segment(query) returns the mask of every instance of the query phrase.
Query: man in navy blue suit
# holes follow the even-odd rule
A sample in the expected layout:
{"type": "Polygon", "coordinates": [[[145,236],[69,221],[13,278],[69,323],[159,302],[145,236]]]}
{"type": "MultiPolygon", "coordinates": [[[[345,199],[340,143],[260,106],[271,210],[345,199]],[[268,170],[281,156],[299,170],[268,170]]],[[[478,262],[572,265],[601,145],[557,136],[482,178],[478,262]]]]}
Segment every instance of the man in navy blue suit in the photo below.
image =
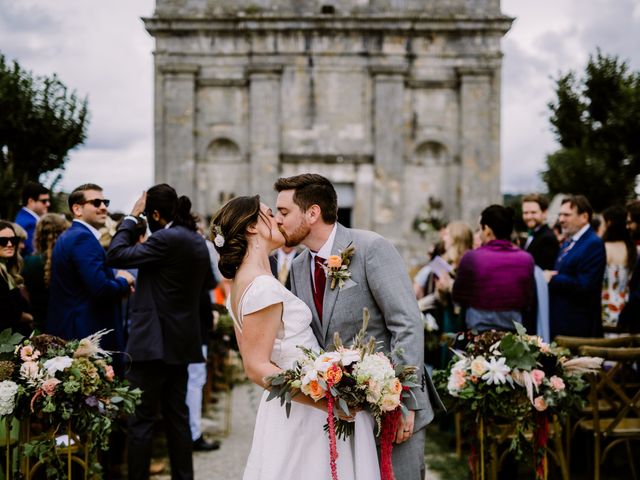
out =
{"type": "Polygon", "coordinates": [[[559,215],[559,220],[566,238],[560,249],[553,272],[546,269],[544,273],[549,285],[550,303],[550,325],[552,337],[558,335],[593,337],[602,337],[601,302],[602,285],[606,261],[605,245],[590,226],[593,211],[588,199],[580,194],[563,199],[559,215]]]}
{"type": "Polygon", "coordinates": [[[69,196],[68,203],[74,218],[71,227],[60,236],[53,249],[50,288],[50,299],[45,332],[66,339],[77,339],[85,337],[102,329],[114,330],[102,339],[101,346],[106,349],[120,351],[124,350],[123,331],[120,310],[120,299],[128,294],[135,279],[127,272],[119,272],[116,277],[112,270],[105,265],[106,255],[99,241],[100,236],[98,229],[105,225],[109,200],[104,199],[102,188],[94,184],[86,184],[76,188],[69,196]]]}
{"type": "Polygon", "coordinates": [[[136,202],[130,215],[124,219],[112,241],[107,256],[108,265],[120,268],[138,268],[138,274],[127,349],[132,361],[127,377],[132,386],[142,388],[142,399],[128,423],[128,480],[147,480],[149,475],[153,429],[158,410],[162,413],[167,434],[172,480],[193,480],[192,449],[196,446],[192,442],[186,396],[189,364],[203,362],[200,320],[200,300],[202,291],[211,269],[210,257],[204,238],[196,232],[196,224],[191,212],[191,201],[185,196],[178,198],[176,191],[168,185],[162,184],[153,187],[136,202]],[[145,243],[136,243],[135,227],[138,216],[144,212],[152,233],[145,243]]]}
{"type": "Polygon", "coordinates": [[[22,193],[22,202],[23,206],[16,216],[15,222],[27,231],[27,238],[22,255],[25,256],[32,254],[34,249],[33,243],[35,228],[40,217],[47,213],[50,203],[50,199],[49,190],[39,183],[33,182],[28,182],[25,186],[22,193]]]}

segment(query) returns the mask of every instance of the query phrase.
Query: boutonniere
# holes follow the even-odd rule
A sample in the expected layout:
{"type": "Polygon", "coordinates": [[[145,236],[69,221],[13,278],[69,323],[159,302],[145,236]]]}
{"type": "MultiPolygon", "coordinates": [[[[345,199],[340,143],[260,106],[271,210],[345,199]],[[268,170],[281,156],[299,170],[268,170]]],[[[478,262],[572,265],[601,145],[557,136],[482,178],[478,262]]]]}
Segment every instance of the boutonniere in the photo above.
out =
{"type": "Polygon", "coordinates": [[[332,290],[336,287],[336,283],[341,290],[344,286],[346,281],[351,278],[351,273],[348,268],[352,257],[355,252],[355,247],[352,242],[347,247],[340,251],[338,255],[332,255],[328,257],[325,268],[327,277],[331,279],[330,287],[332,290]]]}

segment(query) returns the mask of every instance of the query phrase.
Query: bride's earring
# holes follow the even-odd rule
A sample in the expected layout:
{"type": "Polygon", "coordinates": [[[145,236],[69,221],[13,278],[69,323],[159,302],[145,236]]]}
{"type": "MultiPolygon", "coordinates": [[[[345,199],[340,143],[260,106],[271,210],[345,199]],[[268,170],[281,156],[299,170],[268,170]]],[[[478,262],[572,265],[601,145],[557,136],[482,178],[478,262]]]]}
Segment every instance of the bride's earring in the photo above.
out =
{"type": "Polygon", "coordinates": [[[260,248],[259,240],[258,242],[257,239],[254,243],[254,249],[256,249],[256,250],[260,248]]]}

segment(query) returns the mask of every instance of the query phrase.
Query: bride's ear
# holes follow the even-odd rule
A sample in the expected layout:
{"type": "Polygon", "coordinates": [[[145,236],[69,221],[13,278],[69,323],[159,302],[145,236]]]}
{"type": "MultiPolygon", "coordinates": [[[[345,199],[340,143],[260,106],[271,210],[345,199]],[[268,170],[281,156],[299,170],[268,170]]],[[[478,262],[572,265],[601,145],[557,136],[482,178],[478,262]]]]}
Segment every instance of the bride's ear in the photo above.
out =
{"type": "Polygon", "coordinates": [[[258,233],[257,227],[257,223],[255,223],[246,227],[246,233],[250,234],[254,234],[258,233]]]}

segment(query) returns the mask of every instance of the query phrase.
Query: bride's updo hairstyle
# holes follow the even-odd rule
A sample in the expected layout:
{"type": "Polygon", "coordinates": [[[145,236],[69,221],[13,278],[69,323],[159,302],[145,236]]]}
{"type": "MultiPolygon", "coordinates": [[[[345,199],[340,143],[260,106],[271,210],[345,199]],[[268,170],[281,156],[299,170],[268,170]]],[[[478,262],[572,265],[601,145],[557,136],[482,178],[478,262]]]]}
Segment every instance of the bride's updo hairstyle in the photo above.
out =
{"type": "Polygon", "coordinates": [[[256,224],[260,216],[260,196],[256,195],[251,197],[245,196],[236,197],[228,202],[216,212],[211,223],[209,236],[220,256],[218,266],[221,273],[226,279],[233,279],[246,254],[248,246],[247,228],[256,224]]]}

